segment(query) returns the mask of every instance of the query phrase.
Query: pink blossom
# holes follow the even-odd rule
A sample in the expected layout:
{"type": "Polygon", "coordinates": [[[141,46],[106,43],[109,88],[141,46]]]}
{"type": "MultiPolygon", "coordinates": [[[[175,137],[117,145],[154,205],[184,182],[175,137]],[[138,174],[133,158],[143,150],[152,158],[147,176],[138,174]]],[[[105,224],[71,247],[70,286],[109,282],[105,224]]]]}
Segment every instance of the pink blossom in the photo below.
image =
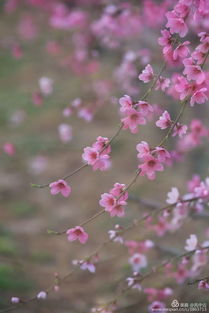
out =
{"type": "Polygon", "coordinates": [[[39,80],[39,86],[44,96],[50,96],[48,95],[52,94],[53,90],[53,80],[51,78],[45,77],[41,77],[39,80]]]}
{"type": "Polygon", "coordinates": [[[67,124],[63,124],[65,123],[61,124],[60,124],[58,128],[59,135],[61,140],[63,143],[67,143],[67,142],[71,141],[72,137],[72,127],[67,124]]]}
{"type": "Polygon", "coordinates": [[[47,298],[47,293],[44,291],[40,291],[37,295],[37,299],[42,299],[43,300],[47,298]]]}
{"type": "Polygon", "coordinates": [[[147,259],[145,255],[139,253],[135,253],[134,256],[133,254],[129,260],[129,265],[130,263],[134,272],[138,272],[143,268],[147,266],[147,259]]]}
{"type": "Polygon", "coordinates": [[[188,128],[187,125],[183,125],[179,123],[177,123],[174,128],[173,131],[172,137],[173,135],[173,137],[177,135],[181,138],[182,137],[186,134],[188,128]]]}
{"type": "Polygon", "coordinates": [[[190,102],[191,106],[194,106],[195,103],[201,104],[206,102],[208,99],[207,95],[204,93],[207,92],[207,88],[202,88],[198,90],[192,95],[190,102]]]}
{"type": "Polygon", "coordinates": [[[18,297],[12,297],[11,300],[12,303],[20,303],[20,298],[18,297]]]}
{"type": "Polygon", "coordinates": [[[170,164],[171,156],[169,152],[164,148],[160,147],[156,147],[153,151],[157,156],[158,161],[163,163],[170,164]]]}
{"type": "Polygon", "coordinates": [[[163,166],[157,159],[150,155],[151,156],[146,156],[144,159],[144,163],[138,166],[139,169],[141,169],[140,174],[142,176],[147,175],[148,179],[152,180],[155,179],[155,172],[158,171],[163,171],[163,166]]]}
{"type": "Polygon", "coordinates": [[[156,126],[162,129],[163,130],[171,126],[172,122],[170,116],[170,114],[166,111],[164,111],[162,115],[161,115],[159,119],[156,123],[156,126]]]}
{"type": "Polygon", "coordinates": [[[177,188],[176,187],[172,187],[170,192],[168,192],[167,197],[166,203],[167,202],[169,204],[174,204],[178,202],[179,198],[179,192],[177,188]]]}
{"type": "Polygon", "coordinates": [[[50,185],[49,186],[51,190],[51,194],[54,195],[59,194],[57,193],[61,193],[64,197],[68,197],[69,196],[71,192],[71,188],[67,183],[65,180],[61,179],[58,179],[60,180],[50,183],[50,185]]]}
{"type": "Polygon", "coordinates": [[[121,106],[120,111],[123,112],[127,110],[132,108],[133,106],[133,102],[130,96],[126,95],[125,95],[119,99],[119,102],[121,106]]]}
{"type": "Polygon", "coordinates": [[[87,270],[91,273],[95,273],[96,269],[96,268],[94,264],[90,262],[85,261],[81,264],[80,268],[83,270],[87,270]]]}
{"type": "Polygon", "coordinates": [[[186,240],[185,250],[190,251],[191,251],[195,250],[198,242],[197,238],[195,234],[191,234],[189,238],[189,239],[186,240]]]}
{"type": "Polygon", "coordinates": [[[176,11],[171,11],[166,14],[168,21],[166,25],[166,27],[170,28],[170,30],[171,34],[178,33],[180,37],[184,37],[187,33],[188,32],[188,28],[184,21],[184,19],[178,16],[175,12],[176,11]]]}
{"type": "Polygon", "coordinates": [[[166,30],[161,30],[162,38],[161,36],[158,40],[158,43],[162,46],[171,46],[172,42],[172,38],[171,34],[168,30],[164,29],[166,30]]]}
{"type": "Polygon", "coordinates": [[[187,46],[191,43],[188,41],[186,41],[176,47],[174,51],[173,52],[173,56],[174,60],[177,60],[179,58],[183,59],[187,57],[189,53],[189,48],[187,46]]]}
{"type": "Polygon", "coordinates": [[[182,73],[186,75],[188,80],[195,80],[197,84],[202,84],[205,80],[205,73],[204,73],[199,65],[194,65],[187,61],[189,59],[185,59],[183,62],[185,66],[184,72],[182,73]]]}
{"type": "Polygon", "coordinates": [[[11,143],[7,142],[9,143],[4,143],[3,148],[3,150],[7,155],[12,156],[14,155],[16,151],[15,146],[11,143]]]}
{"type": "Polygon", "coordinates": [[[116,199],[113,195],[108,193],[105,193],[101,195],[101,201],[100,199],[99,203],[103,208],[104,206],[106,211],[111,211],[116,204],[117,203],[116,199]]]}
{"type": "Polygon", "coordinates": [[[130,129],[131,133],[135,134],[136,133],[138,132],[138,125],[142,125],[146,123],[146,121],[140,112],[139,112],[133,108],[132,109],[126,110],[124,114],[126,116],[120,120],[123,124],[123,129],[130,129]]]}
{"type": "Polygon", "coordinates": [[[165,88],[168,88],[170,84],[170,79],[168,78],[162,77],[164,76],[160,76],[156,83],[156,87],[155,90],[159,90],[160,88],[163,92],[167,89],[165,88]]]}
{"type": "Polygon", "coordinates": [[[87,162],[87,164],[92,165],[94,171],[98,169],[99,169],[102,171],[103,171],[107,170],[110,166],[110,164],[109,155],[105,154],[100,154],[98,150],[95,148],[90,147],[86,147],[85,149],[84,147],[84,152],[82,155],[83,160],[87,162]]]}
{"type": "Polygon", "coordinates": [[[155,301],[149,305],[148,308],[148,312],[151,313],[156,312],[160,313],[164,313],[165,311],[166,306],[165,303],[159,301],[155,301]]]}
{"type": "Polygon", "coordinates": [[[138,152],[137,156],[139,159],[143,159],[148,156],[150,155],[151,151],[148,143],[144,141],[142,141],[138,144],[137,144],[136,148],[138,152]]]}
{"type": "Polygon", "coordinates": [[[154,78],[154,74],[152,66],[149,63],[138,77],[139,79],[140,80],[144,82],[144,83],[148,83],[149,82],[154,78]]]}
{"type": "Polygon", "coordinates": [[[209,289],[209,285],[207,281],[205,280],[201,280],[198,284],[198,289],[209,289]]]}
{"type": "Polygon", "coordinates": [[[78,226],[75,227],[67,230],[66,235],[67,233],[67,238],[70,242],[71,241],[79,240],[80,243],[85,244],[88,239],[89,236],[88,235],[84,230],[82,227],[78,226]]]}
{"type": "Polygon", "coordinates": [[[139,101],[134,105],[141,110],[139,111],[141,112],[143,116],[147,116],[148,114],[153,112],[154,110],[152,105],[145,101],[139,101]]]}

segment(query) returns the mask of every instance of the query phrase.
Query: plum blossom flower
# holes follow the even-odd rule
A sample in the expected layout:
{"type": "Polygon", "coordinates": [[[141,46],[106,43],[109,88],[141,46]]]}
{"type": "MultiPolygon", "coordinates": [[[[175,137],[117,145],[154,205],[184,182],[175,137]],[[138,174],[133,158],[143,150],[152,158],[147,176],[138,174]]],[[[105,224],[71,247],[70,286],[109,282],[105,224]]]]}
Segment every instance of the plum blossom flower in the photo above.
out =
{"type": "Polygon", "coordinates": [[[52,94],[53,90],[53,83],[54,83],[52,79],[47,77],[41,77],[39,80],[39,86],[41,91],[44,96],[50,96],[48,95],[52,94]]]}
{"type": "Polygon", "coordinates": [[[140,80],[144,82],[144,83],[148,83],[149,82],[154,78],[154,74],[152,66],[149,63],[138,77],[139,79],[140,80]]]}
{"type": "Polygon", "coordinates": [[[19,303],[20,303],[20,298],[18,297],[12,297],[11,300],[11,302],[16,304],[19,303]]]}
{"type": "Polygon", "coordinates": [[[162,76],[160,76],[156,83],[156,85],[155,90],[159,90],[160,89],[164,92],[166,89],[167,88],[170,86],[170,79],[162,76]]]}
{"type": "Polygon", "coordinates": [[[187,125],[183,125],[179,123],[177,123],[174,128],[173,131],[172,137],[173,136],[174,138],[177,134],[181,139],[186,133],[188,128],[187,125]]]}
{"type": "Polygon", "coordinates": [[[47,298],[47,293],[44,291],[40,291],[37,295],[37,299],[42,299],[43,300],[47,298]]]}
{"type": "Polygon", "coordinates": [[[168,192],[167,197],[166,203],[167,202],[169,204],[174,204],[178,202],[179,198],[179,192],[177,188],[176,187],[172,187],[170,192],[168,192]]]}
{"type": "Polygon", "coordinates": [[[188,28],[185,22],[184,23],[184,19],[178,16],[175,11],[170,11],[172,12],[168,12],[166,15],[168,21],[166,25],[166,27],[170,28],[170,32],[171,34],[178,33],[180,37],[184,37],[187,33],[188,32],[188,28]]]}
{"type": "Polygon", "coordinates": [[[89,236],[88,235],[81,226],[77,226],[73,228],[67,230],[66,235],[67,233],[67,238],[70,242],[71,241],[79,240],[80,243],[85,244],[88,239],[89,236]]]}
{"type": "Polygon", "coordinates": [[[209,285],[207,281],[205,280],[201,280],[198,284],[198,289],[209,289],[209,285]]]}
{"type": "Polygon", "coordinates": [[[111,217],[117,216],[119,217],[123,217],[125,214],[125,210],[124,206],[127,205],[126,199],[127,201],[128,197],[128,194],[126,190],[125,192],[125,188],[126,188],[124,184],[115,183],[113,188],[108,192],[110,193],[105,193],[101,195],[101,198],[99,202],[100,205],[105,208],[105,211],[109,212],[111,217]]]}
{"type": "Polygon", "coordinates": [[[119,103],[121,107],[120,110],[122,112],[126,111],[127,110],[132,108],[133,106],[133,102],[130,96],[126,95],[125,95],[119,99],[119,103]]]}
{"type": "Polygon", "coordinates": [[[124,242],[124,241],[123,237],[120,235],[120,231],[123,229],[120,225],[116,224],[114,228],[115,228],[114,230],[110,230],[108,231],[109,237],[109,239],[115,242],[117,242],[121,244],[125,243],[124,242]]]}
{"type": "Polygon", "coordinates": [[[201,104],[205,103],[208,99],[207,95],[204,93],[207,92],[207,88],[202,88],[198,90],[192,95],[190,102],[191,106],[194,106],[195,103],[201,104]]]}
{"type": "Polygon", "coordinates": [[[164,111],[162,115],[161,115],[159,119],[156,123],[156,126],[162,129],[163,130],[171,126],[172,122],[170,116],[170,114],[166,111],[164,111]]]}
{"type": "Polygon", "coordinates": [[[159,301],[155,301],[151,303],[148,307],[148,312],[151,313],[155,312],[155,311],[159,313],[164,313],[165,311],[165,307],[166,309],[165,303],[159,301]]]}
{"type": "Polygon", "coordinates": [[[121,119],[121,121],[123,124],[123,129],[129,129],[133,134],[137,133],[138,129],[138,125],[144,125],[146,122],[145,118],[143,117],[141,112],[138,111],[133,108],[126,110],[124,113],[125,116],[121,119]]]}
{"type": "Polygon", "coordinates": [[[205,73],[204,73],[199,65],[194,65],[190,59],[184,59],[183,63],[184,63],[185,68],[183,72],[187,77],[188,80],[195,80],[198,85],[203,83],[205,80],[205,73]]]}
{"type": "Polygon", "coordinates": [[[186,241],[185,250],[190,251],[192,251],[196,249],[197,245],[198,242],[197,237],[195,234],[191,234],[190,236],[186,241]]]}
{"type": "Polygon", "coordinates": [[[134,256],[133,254],[129,260],[129,263],[132,267],[133,271],[138,273],[141,269],[142,268],[146,267],[147,265],[147,259],[145,255],[139,253],[135,253],[134,256]]]}
{"type": "Polygon", "coordinates": [[[140,159],[144,159],[144,157],[146,157],[150,155],[151,151],[148,143],[144,141],[142,141],[138,144],[137,144],[136,148],[138,152],[137,157],[140,159]]]}
{"type": "Polygon", "coordinates": [[[71,192],[71,188],[67,183],[65,180],[62,179],[58,179],[60,180],[50,183],[49,188],[50,186],[50,191],[52,195],[57,195],[55,194],[61,193],[64,197],[68,197],[69,196],[71,192]]]}
{"type": "Polygon", "coordinates": [[[146,156],[144,159],[144,163],[138,166],[139,169],[141,170],[140,173],[141,176],[147,175],[148,179],[152,180],[155,179],[155,172],[158,171],[163,171],[163,166],[157,159],[150,155],[151,156],[146,156]]]}
{"type": "Polygon", "coordinates": [[[99,136],[97,139],[95,143],[93,143],[92,147],[86,147],[84,148],[84,152],[82,155],[83,160],[89,165],[91,165],[94,171],[98,169],[102,171],[108,170],[111,165],[109,153],[111,152],[111,146],[107,143],[109,143],[109,139],[108,138],[99,136]]]}
{"type": "Polygon", "coordinates": [[[12,143],[8,142],[6,143],[4,143],[3,148],[3,150],[7,155],[12,156],[14,155],[16,151],[15,147],[12,143]]]}
{"type": "Polygon", "coordinates": [[[173,53],[173,57],[175,61],[176,60],[179,58],[183,59],[187,57],[189,53],[189,50],[188,45],[191,43],[188,41],[186,41],[176,47],[173,53]]]}
{"type": "Polygon", "coordinates": [[[58,130],[60,138],[63,143],[67,143],[67,142],[71,141],[72,137],[72,127],[67,124],[63,123],[59,125],[58,130]]]}

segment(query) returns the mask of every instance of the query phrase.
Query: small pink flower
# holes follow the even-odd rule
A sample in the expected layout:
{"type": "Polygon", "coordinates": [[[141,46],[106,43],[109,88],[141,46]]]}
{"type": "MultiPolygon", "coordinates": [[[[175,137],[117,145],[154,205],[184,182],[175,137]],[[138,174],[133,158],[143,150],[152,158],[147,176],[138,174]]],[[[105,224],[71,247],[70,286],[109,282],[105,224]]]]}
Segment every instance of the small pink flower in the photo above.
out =
{"type": "Polygon", "coordinates": [[[134,272],[139,272],[141,268],[143,268],[147,266],[147,259],[145,255],[139,253],[135,253],[129,260],[129,262],[131,265],[134,272]]]}
{"type": "Polygon", "coordinates": [[[169,193],[168,191],[167,198],[166,202],[169,204],[173,204],[178,202],[179,198],[179,192],[177,188],[175,187],[173,187],[169,193]]]}
{"type": "Polygon", "coordinates": [[[195,65],[191,64],[190,60],[188,59],[186,59],[183,61],[185,68],[183,72],[187,77],[188,80],[195,80],[197,84],[202,84],[205,80],[205,73],[204,73],[199,65],[195,65]]]}
{"type": "Polygon", "coordinates": [[[61,193],[64,197],[68,197],[69,196],[71,192],[71,188],[67,183],[67,182],[62,179],[59,180],[54,182],[52,182],[49,186],[51,190],[51,194],[53,195],[57,195],[55,194],[61,193]]]}
{"type": "Polygon", "coordinates": [[[148,179],[152,180],[155,179],[155,172],[158,171],[163,171],[163,166],[157,159],[150,155],[151,156],[146,156],[144,159],[144,163],[138,166],[139,169],[141,169],[140,175],[142,176],[147,175],[148,179]]]}
{"type": "Polygon", "coordinates": [[[175,137],[177,134],[181,139],[186,133],[188,128],[187,125],[183,125],[179,123],[178,122],[174,128],[172,136],[175,137]]]}
{"type": "Polygon", "coordinates": [[[65,123],[61,124],[60,124],[58,128],[59,135],[60,139],[63,143],[67,143],[67,142],[71,141],[72,137],[72,127],[67,124],[63,124],[65,123]]]}
{"type": "Polygon", "coordinates": [[[166,309],[165,303],[159,301],[155,301],[149,305],[148,310],[149,313],[157,312],[160,313],[164,313],[165,311],[165,307],[166,309]]]}
{"type": "Polygon", "coordinates": [[[105,208],[106,211],[111,211],[116,204],[117,203],[116,199],[113,195],[108,193],[105,193],[101,195],[101,200],[99,202],[100,205],[105,208]]]}
{"type": "Polygon", "coordinates": [[[156,123],[156,126],[162,129],[163,130],[171,126],[172,122],[170,116],[170,114],[166,111],[164,111],[162,115],[161,115],[159,119],[156,123]]]}
{"type": "Polygon", "coordinates": [[[169,152],[164,148],[160,147],[156,147],[154,150],[155,154],[156,152],[157,158],[159,161],[160,162],[164,163],[169,164],[170,159],[171,161],[171,156],[169,152]]]}
{"type": "Polygon", "coordinates": [[[48,95],[52,94],[53,90],[53,80],[47,77],[41,77],[39,80],[39,84],[41,91],[44,96],[48,96],[48,95]]]}
{"type": "Polygon", "coordinates": [[[42,299],[43,300],[47,298],[47,293],[44,291],[40,291],[37,295],[37,299],[42,299]]]}
{"type": "Polygon", "coordinates": [[[198,289],[209,289],[209,285],[207,281],[203,280],[201,280],[198,284],[198,289]]]}
{"type": "Polygon", "coordinates": [[[19,303],[20,303],[20,298],[18,297],[12,297],[11,300],[11,302],[16,304],[19,303]]]}
{"type": "Polygon", "coordinates": [[[137,156],[139,159],[143,159],[145,157],[150,155],[151,151],[148,143],[144,141],[140,142],[139,144],[137,144],[136,148],[138,152],[137,156]]]}
{"type": "Polygon", "coordinates": [[[121,119],[121,120],[123,124],[123,129],[130,129],[131,133],[136,134],[138,130],[138,125],[142,125],[146,123],[146,121],[142,114],[133,108],[132,109],[126,110],[124,116],[125,114],[125,117],[121,119]]]}
{"type": "Polygon", "coordinates": [[[168,21],[166,25],[166,27],[170,28],[170,30],[171,34],[178,33],[180,37],[184,37],[187,33],[188,32],[188,28],[184,21],[184,19],[178,16],[175,11],[171,11],[166,14],[168,21]]]}
{"type": "Polygon", "coordinates": [[[83,270],[87,270],[91,273],[95,273],[96,269],[96,268],[94,264],[90,262],[85,261],[81,264],[80,268],[83,270]]]}
{"type": "Polygon", "coordinates": [[[159,90],[160,89],[164,92],[166,89],[167,88],[170,86],[170,79],[168,78],[166,78],[162,76],[160,76],[156,83],[156,87],[155,90],[159,90]]]}
{"type": "Polygon", "coordinates": [[[172,41],[172,37],[170,32],[167,30],[163,30],[161,31],[162,37],[159,37],[158,41],[159,45],[164,46],[171,46],[172,41]]]}
{"type": "Polygon", "coordinates": [[[126,95],[125,95],[119,99],[119,103],[121,106],[120,111],[123,112],[127,110],[132,108],[133,106],[133,102],[130,96],[126,95]]]}
{"type": "Polygon", "coordinates": [[[147,116],[148,114],[153,112],[154,110],[152,105],[145,101],[138,101],[135,106],[140,109],[140,113],[141,112],[143,116],[147,116]]]}
{"type": "Polygon", "coordinates": [[[186,41],[184,42],[176,47],[176,48],[173,53],[173,57],[175,61],[176,60],[179,58],[183,59],[187,57],[189,53],[189,48],[187,46],[191,43],[188,41],[186,41]]]}
{"type": "Polygon", "coordinates": [[[190,251],[192,251],[196,249],[198,243],[197,236],[195,234],[191,234],[189,238],[189,239],[186,240],[185,250],[190,251]]]}
{"type": "Polygon", "coordinates": [[[75,227],[67,230],[66,235],[67,233],[67,238],[70,242],[71,241],[79,240],[80,243],[85,244],[88,239],[89,236],[88,235],[84,230],[82,227],[78,226],[75,227]]]}
{"type": "Polygon", "coordinates": [[[202,88],[198,90],[192,95],[190,102],[191,106],[194,106],[195,103],[201,104],[206,102],[208,99],[207,95],[204,93],[207,92],[207,88],[202,88]]]}
{"type": "Polygon", "coordinates": [[[14,155],[16,151],[15,150],[15,146],[11,143],[7,142],[9,143],[5,143],[3,146],[3,150],[7,155],[12,156],[14,155]]]}
{"type": "Polygon", "coordinates": [[[149,82],[154,78],[154,74],[152,66],[149,63],[138,77],[139,79],[140,80],[144,82],[144,83],[148,83],[149,82]]]}

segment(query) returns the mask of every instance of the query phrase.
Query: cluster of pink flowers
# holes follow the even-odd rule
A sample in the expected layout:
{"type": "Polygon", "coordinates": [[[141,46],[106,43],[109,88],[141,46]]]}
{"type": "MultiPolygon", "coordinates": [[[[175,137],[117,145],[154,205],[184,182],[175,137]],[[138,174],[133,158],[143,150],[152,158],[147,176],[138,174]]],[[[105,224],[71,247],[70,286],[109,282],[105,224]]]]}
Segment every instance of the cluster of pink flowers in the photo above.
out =
{"type": "Polygon", "coordinates": [[[171,159],[170,153],[166,150],[167,149],[161,147],[157,147],[153,149],[151,149],[148,143],[144,141],[143,141],[138,144],[137,144],[136,148],[138,152],[137,156],[141,163],[138,166],[138,167],[140,171],[140,175],[142,176],[146,175],[151,180],[155,179],[155,172],[158,171],[163,171],[164,169],[164,164],[169,166],[171,159]]]}
{"type": "Polygon", "coordinates": [[[103,208],[104,206],[105,211],[109,212],[110,216],[113,217],[115,216],[122,217],[125,215],[125,210],[124,206],[126,206],[127,205],[128,193],[126,190],[126,188],[125,184],[115,183],[113,188],[107,193],[102,194],[99,203],[103,208]]]}
{"type": "Polygon", "coordinates": [[[150,116],[153,112],[153,108],[152,105],[145,101],[139,101],[135,103],[133,101],[130,96],[126,95],[119,99],[120,106],[121,104],[120,110],[122,117],[121,121],[124,129],[128,129],[134,134],[138,132],[138,126],[146,124],[147,121],[146,118],[150,118],[150,116]]]}
{"type": "Polygon", "coordinates": [[[111,151],[111,147],[109,143],[109,139],[108,138],[99,136],[96,141],[91,147],[86,147],[84,148],[84,152],[82,155],[83,160],[89,165],[91,165],[94,171],[98,169],[102,171],[104,171],[110,168],[111,164],[110,159],[109,161],[110,156],[109,155],[111,151]]]}

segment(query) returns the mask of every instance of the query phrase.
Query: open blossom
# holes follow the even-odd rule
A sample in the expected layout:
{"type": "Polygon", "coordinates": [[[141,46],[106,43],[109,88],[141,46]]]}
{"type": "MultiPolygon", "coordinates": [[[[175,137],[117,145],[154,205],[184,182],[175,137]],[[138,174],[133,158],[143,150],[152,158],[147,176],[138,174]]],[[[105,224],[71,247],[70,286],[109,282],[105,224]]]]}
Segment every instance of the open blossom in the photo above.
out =
{"type": "Polygon", "coordinates": [[[37,299],[42,299],[43,300],[47,298],[47,293],[44,291],[40,291],[37,295],[37,299]]]}
{"type": "Polygon", "coordinates": [[[113,188],[108,192],[110,193],[105,193],[101,195],[101,198],[99,202],[100,205],[105,208],[105,211],[109,212],[111,217],[117,216],[119,217],[123,217],[125,214],[125,210],[124,206],[127,205],[126,199],[127,201],[128,197],[128,194],[126,190],[125,192],[125,185],[123,184],[115,183],[113,188]]]}
{"type": "Polygon", "coordinates": [[[174,204],[178,202],[179,198],[179,192],[177,188],[176,187],[172,187],[170,192],[168,192],[167,197],[166,203],[167,202],[169,204],[174,204]]]}
{"type": "Polygon", "coordinates": [[[133,102],[130,96],[126,95],[125,95],[119,99],[119,103],[121,107],[120,106],[120,111],[123,112],[127,110],[132,108],[133,106],[133,102]]]}
{"type": "Polygon", "coordinates": [[[111,165],[109,153],[111,152],[111,147],[112,146],[108,145],[109,140],[108,138],[99,136],[96,141],[97,142],[93,143],[92,147],[86,147],[84,148],[84,152],[82,155],[83,160],[88,164],[91,165],[94,171],[98,169],[102,171],[108,170],[111,165]]]}
{"type": "Polygon", "coordinates": [[[177,123],[174,128],[173,131],[172,137],[173,135],[173,137],[177,135],[181,138],[182,137],[186,134],[188,128],[187,125],[183,125],[179,123],[177,123]]]}
{"type": "Polygon", "coordinates": [[[190,102],[191,106],[194,106],[195,103],[201,104],[206,102],[208,99],[207,95],[205,93],[207,92],[207,88],[202,88],[198,90],[192,95],[190,102]]]}
{"type": "Polygon", "coordinates": [[[147,259],[145,255],[139,253],[135,253],[134,256],[133,254],[129,260],[129,264],[131,265],[134,272],[138,272],[143,268],[147,266],[147,259]]]}
{"type": "Polygon", "coordinates": [[[166,27],[170,28],[170,30],[171,34],[178,33],[180,37],[184,37],[187,33],[188,32],[188,28],[183,18],[179,17],[174,10],[170,12],[169,11],[166,15],[168,21],[166,25],[166,27]]]}
{"type": "Polygon", "coordinates": [[[144,82],[144,83],[148,83],[149,82],[153,79],[154,75],[154,73],[151,65],[149,63],[138,77],[139,79],[140,80],[144,82]]]}
{"type": "Polygon", "coordinates": [[[41,77],[39,80],[39,86],[41,91],[44,96],[48,96],[48,95],[52,94],[53,90],[53,80],[47,77],[41,77]]]}
{"type": "Polygon", "coordinates": [[[191,234],[189,238],[189,239],[186,240],[185,250],[190,251],[192,251],[196,249],[198,241],[196,236],[195,234],[191,234]]]}
{"type": "Polygon", "coordinates": [[[138,144],[137,144],[136,148],[138,152],[137,157],[140,159],[144,159],[144,157],[149,156],[151,152],[151,150],[148,143],[144,141],[142,141],[138,144]]]}
{"type": "Polygon", "coordinates": [[[159,301],[155,301],[151,303],[148,307],[148,312],[151,313],[156,312],[160,313],[164,313],[165,311],[166,306],[165,303],[159,301]]]}
{"type": "Polygon", "coordinates": [[[166,89],[167,88],[170,86],[170,79],[162,76],[160,76],[156,83],[156,85],[155,90],[159,90],[160,89],[164,92],[166,89]]]}
{"type": "Polygon", "coordinates": [[[187,57],[189,53],[189,50],[188,45],[191,43],[188,41],[186,41],[176,47],[173,53],[173,56],[174,60],[178,60],[176,59],[181,58],[183,59],[187,57]]]}
{"type": "Polygon", "coordinates": [[[169,127],[170,125],[171,127],[172,122],[170,116],[170,114],[166,111],[164,111],[162,115],[161,115],[159,119],[156,123],[156,126],[162,129],[163,130],[169,127]]]}
{"type": "Polygon", "coordinates": [[[205,280],[201,280],[198,284],[198,289],[209,289],[209,283],[205,280]]]}
{"type": "Polygon", "coordinates": [[[3,150],[7,155],[12,156],[14,155],[16,151],[15,147],[12,143],[6,142],[8,143],[4,143],[3,148],[3,150]]]}
{"type": "Polygon", "coordinates": [[[183,63],[184,63],[185,68],[183,72],[187,77],[188,80],[195,80],[197,84],[202,84],[205,80],[205,73],[204,73],[199,65],[194,65],[193,62],[189,59],[184,59],[183,63]]]}
{"type": "Polygon", "coordinates": [[[17,303],[15,304],[20,303],[20,298],[18,297],[12,297],[11,300],[12,303],[17,303]]]}
{"type": "Polygon", "coordinates": [[[67,142],[71,141],[72,137],[72,127],[67,124],[63,124],[65,123],[61,124],[60,124],[58,128],[59,135],[61,140],[63,143],[67,143],[67,142]]]}
{"type": "Polygon", "coordinates": [[[133,108],[126,110],[123,115],[125,116],[121,119],[121,121],[123,124],[123,129],[130,129],[131,133],[135,134],[136,133],[138,132],[138,126],[141,125],[145,124],[146,122],[145,118],[143,117],[142,113],[133,108]]]}
{"type": "Polygon", "coordinates": [[[82,227],[78,226],[75,227],[67,230],[66,235],[67,233],[67,238],[70,242],[71,241],[79,240],[80,243],[85,244],[88,239],[88,234],[86,233],[82,227]]]}
{"type": "Polygon", "coordinates": [[[144,158],[144,163],[138,166],[139,169],[141,170],[140,173],[141,176],[147,175],[148,179],[152,180],[155,179],[155,172],[158,171],[163,171],[163,166],[157,159],[150,155],[144,158]]]}
{"type": "Polygon", "coordinates": [[[50,186],[50,191],[52,195],[57,195],[55,194],[61,193],[64,197],[68,197],[69,196],[71,192],[71,188],[67,183],[65,180],[61,179],[60,180],[50,183],[49,188],[50,186]]]}

